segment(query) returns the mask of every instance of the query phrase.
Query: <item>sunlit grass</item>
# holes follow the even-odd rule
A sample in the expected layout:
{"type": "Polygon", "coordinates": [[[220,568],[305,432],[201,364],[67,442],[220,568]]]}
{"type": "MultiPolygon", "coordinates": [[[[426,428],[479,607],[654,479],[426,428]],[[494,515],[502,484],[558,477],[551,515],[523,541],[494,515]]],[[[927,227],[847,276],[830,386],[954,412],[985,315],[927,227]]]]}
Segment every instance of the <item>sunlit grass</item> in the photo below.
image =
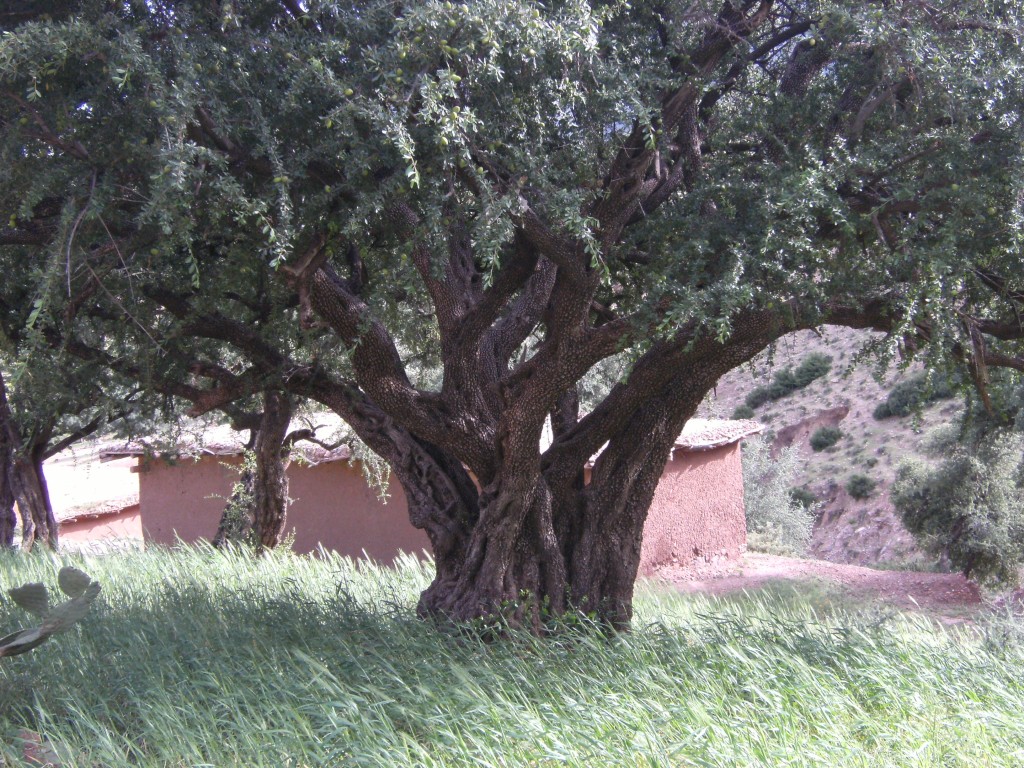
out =
{"type": "MultiPolygon", "coordinates": [[[[81,627],[22,657],[0,661],[0,736],[3,753],[17,765],[14,735],[23,727],[45,734],[70,766],[249,766],[525,766],[1017,766],[1024,765],[1024,653],[1012,629],[945,632],[925,618],[824,610],[820,602],[773,594],[721,600],[640,589],[635,632],[610,640],[584,630],[541,641],[525,636],[488,644],[471,635],[444,632],[413,617],[416,594],[429,581],[429,567],[410,559],[395,570],[356,565],[347,560],[276,555],[259,559],[192,549],[88,558],[0,555],[0,585],[5,589],[32,579],[53,583],[60,563],[71,562],[102,582],[105,591],[81,627]]],[[[0,633],[13,630],[28,619],[4,595],[0,604],[0,633]]]]}

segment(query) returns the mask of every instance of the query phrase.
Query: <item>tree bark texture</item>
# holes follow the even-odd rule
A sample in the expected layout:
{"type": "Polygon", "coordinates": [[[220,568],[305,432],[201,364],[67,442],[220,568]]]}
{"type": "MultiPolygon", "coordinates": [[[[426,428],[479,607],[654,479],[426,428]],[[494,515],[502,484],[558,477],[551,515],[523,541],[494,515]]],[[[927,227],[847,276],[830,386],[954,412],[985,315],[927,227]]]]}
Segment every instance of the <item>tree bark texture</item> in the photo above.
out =
{"type": "Polygon", "coordinates": [[[289,395],[275,390],[267,390],[263,397],[264,408],[247,449],[252,455],[251,463],[244,464],[235,488],[226,503],[213,542],[213,546],[220,547],[228,542],[243,543],[252,541],[258,551],[275,548],[282,541],[287,522],[288,492],[288,448],[286,440],[292,413],[292,403],[289,395]]]}
{"type": "Polygon", "coordinates": [[[37,542],[42,542],[52,550],[58,549],[59,527],[54,515],[43,471],[42,450],[30,450],[15,456],[11,471],[12,489],[17,502],[22,524],[22,550],[31,551],[37,542]]]}
{"type": "Polygon", "coordinates": [[[22,525],[22,549],[29,552],[38,541],[43,541],[52,551],[58,548],[59,528],[54,515],[43,471],[43,463],[46,453],[46,442],[45,438],[25,439],[22,435],[9,403],[5,381],[0,375],[0,450],[6,466],[5,479],[0,494],[0,500],[5,506],[0,507],[0,515],[6,515],[7,523],[0,522],[0,530],[10,526],[10,517],[6,510],[6,495],[10,493],[17,505],[22,525]]]}
{"type": "Polygon", "coordinates": [[[255,466],[253,487],[254,507],[254,522],[258,550],[273,548],[280,544],[284,534],[287,519],[288,493],[287,465],[288,461],[284,444],[292,412],[291,400],[287,394],[276,391],[266,391],[264,395],[264,413],[254,446],[255,466]]]}
{"type": "Polygon", "coordinates": [[[218,549],[229,543],[238,544],[245,543],[253,528],[254,518],[252,501],[254,492],[254,471],[248,467],[243,467],[222,512],[216,533],[212,540],[212,545],[218,549]]]}
{"type": "Polygon", "coordinates": [[[10,548],[14,546],[14,531],[17,520],[14,510],[15,499],[10,478],[10,474],[13,462],[13,450],[6,434],[6,430],[0,430],[0,549],[10,548]]]}

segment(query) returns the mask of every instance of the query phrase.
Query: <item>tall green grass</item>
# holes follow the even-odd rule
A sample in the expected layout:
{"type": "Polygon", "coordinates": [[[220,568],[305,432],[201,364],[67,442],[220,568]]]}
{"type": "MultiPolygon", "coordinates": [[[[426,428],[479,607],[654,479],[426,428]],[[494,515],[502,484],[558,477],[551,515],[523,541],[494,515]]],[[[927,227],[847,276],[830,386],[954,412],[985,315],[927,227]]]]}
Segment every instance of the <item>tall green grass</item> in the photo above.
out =
{"type": "MultiPolygon", "coordinates": [[[[820,611],[796,598],[757,596],[718,601],[643,588],[637,599],[636,631],[610,640],[585,630],[541,640],[519,635],[490,645],[471,635],[442,631],[413,617],[416,594],[429,581],[429,567],[409,559],[391,571],[328,556],[320,559],[277,554],[257,560],[195,548],[94,558],[0,555],[0,588],[35,579],[53,583],[60,563],[71,562],[102,582],[105,590],[80,628],[23,657],[0,661],[0,754],[19,766],[14,736],[23,727],[45,734],[69,766],[849,766],[1024,766],[1024,653],[1012,624],[995,631],[943,631],[922,618],[820,611]]],[[[0,632],[14,629],[25,618],[4,595],[0,608],[0,632]]]]}

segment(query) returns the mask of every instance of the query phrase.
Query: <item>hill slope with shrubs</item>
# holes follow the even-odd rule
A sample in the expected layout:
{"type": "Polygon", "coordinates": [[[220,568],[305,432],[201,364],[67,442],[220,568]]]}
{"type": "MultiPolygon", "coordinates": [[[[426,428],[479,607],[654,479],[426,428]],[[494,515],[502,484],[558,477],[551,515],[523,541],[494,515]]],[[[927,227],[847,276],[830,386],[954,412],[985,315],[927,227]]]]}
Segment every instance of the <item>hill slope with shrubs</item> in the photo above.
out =
{"type": "Polygon", "coordinates": [[[917,364],[901,369],[898,360],[881,369],[863,351],[882,340],[879,334],[827,326],[820,334],[808,331],[790,335],[773,352],[757,357],[751,364],[724,377],[702,413],[707,416],[755,418],[763,423],[776,455],[786,446],[793,445],[800,455],[790,494],[817,514],[807,551],[810,555],[833,561],[887,567],[934,568],[935,557],[922,551],[895,511],[890,494],[899,466],[906,460],[928,461],[926,435],[939,426],[956,423],[963,407],[948,383],[936,377],[927,378],[917,364]]]}

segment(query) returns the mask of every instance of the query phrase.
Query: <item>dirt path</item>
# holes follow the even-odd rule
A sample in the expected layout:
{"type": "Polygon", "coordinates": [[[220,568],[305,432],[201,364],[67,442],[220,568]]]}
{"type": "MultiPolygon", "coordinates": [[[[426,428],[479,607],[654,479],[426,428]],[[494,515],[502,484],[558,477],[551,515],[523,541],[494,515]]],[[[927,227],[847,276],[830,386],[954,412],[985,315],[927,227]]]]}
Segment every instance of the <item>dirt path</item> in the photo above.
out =
{"type": "Polygon", "coordinates": [[[738,564],[719,574],[701,574],[668,568],[660,569],[655,576],[683,592],[696,593],[725,594],[745,590],[755,590],[771,584],[816,581],[826,586],[835,587],[857,598],[878,599],[904,609],[919,610],[941,615],[970,616],[984,605],[979,589],[959,574],[882,570],[818,560],[807,560],[748,552],[738,564]]]}

